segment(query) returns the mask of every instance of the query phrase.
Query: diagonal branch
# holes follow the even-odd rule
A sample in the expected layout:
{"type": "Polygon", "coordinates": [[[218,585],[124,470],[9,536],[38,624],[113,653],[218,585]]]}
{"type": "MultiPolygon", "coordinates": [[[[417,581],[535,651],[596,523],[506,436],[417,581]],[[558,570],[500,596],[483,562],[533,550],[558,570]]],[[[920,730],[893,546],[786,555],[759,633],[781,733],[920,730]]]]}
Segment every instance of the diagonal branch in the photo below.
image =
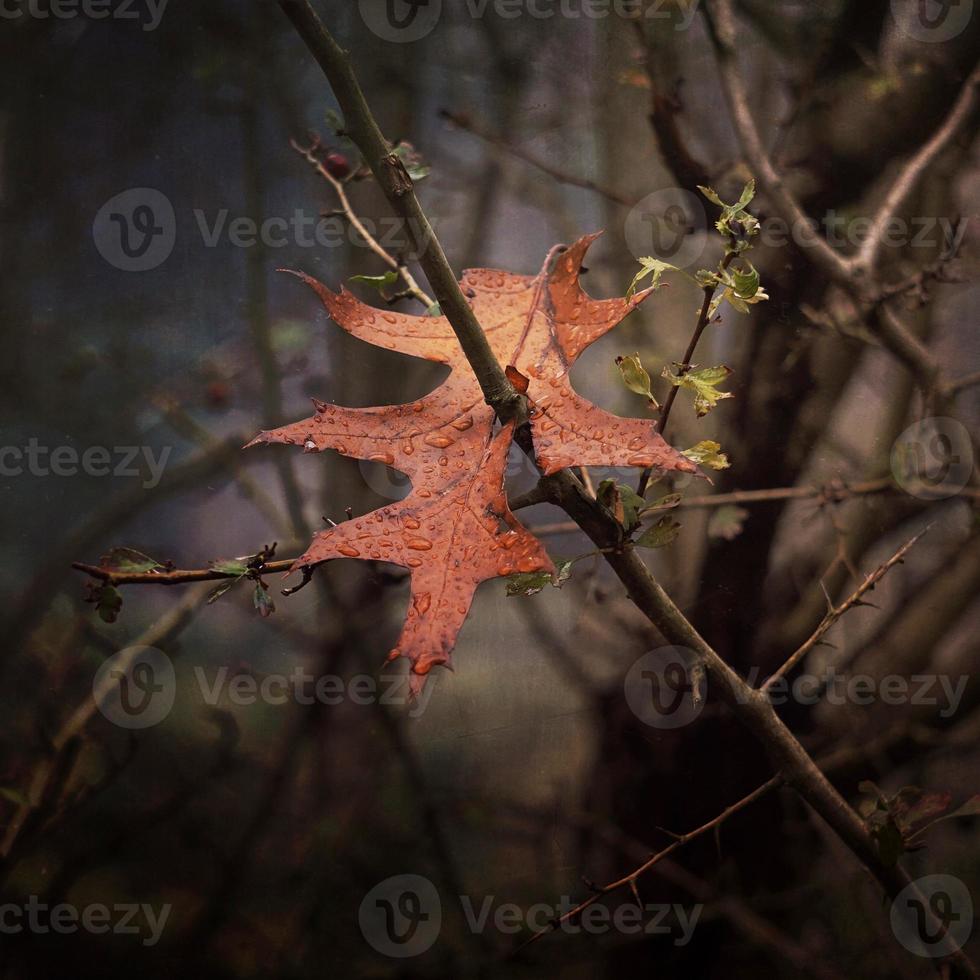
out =
{"type": "Polygon", "coordinates": [[[478,125],[462,114],[444,108],[439,111],[439,116],[457,127],[474,135],[540,171],[560,183],[592,191],[612,202],[627,207],[632,207],[637,202],[609,188],[587,178],[581,178],[558,169],[547,162],[497,136],[478,125]]]}
{"type": "Polygon", "coordinates": [[[308,0],[279,0],[279,4],[318,63],[329,81],[343,114],[348,135],[357,144],[393,210],[403,219],[422,267],[432,287],[443,314],[447,317],[469,362],[473,367],[487,403],[506,421],[519,415],[524,407],[524,400],[507,378],[462,291],[441,246],[416,196],[413,183],[400,159],[382,134],[367,104],[347,54],[325,28],[308,0]]]}
{"type": "Polygon", "coordinates": [[[748,807],[764,796],[771,790],[782,783],[782,777],[777,775],[773,777],[765,783],[703,825],[682,835],[678,835],[670,845],[650,857],[627,875],[604,886],[597,887],[591,896],[558,917],[547,928],[535,932],[517,951],[524,949],[548,934],[558,929],[563,923],[575,919],[586,909],[603,897],[627,886],[634,890],[637,879],[686,844],[717,828],[730,817],[748,807]]]}
{"type": "Polygon", "coordinates": [[[980,105],[980,64],[978,64],[968,78],[948,116],[933,135],[906,164],[894,181],[873,219],[870,231],[858,252],[857,261],[868,275],[873,273],[879,261],[886,231],[890,222],[913,191],[925,173],[941,154],[973,121],[980,105]]]}
{"type": "Polygon", "coordinates": [[[760,690],[764,692],[770,689],[773,685],[794,668],[818,645],[826,634],[850,609],[861,604],[864,595],[873,589],[895,565],[902,563],[906,555],[931,527],[927,526],[897,550],[889,559],[868,575],[856,590],[837,606],[831,607],[813,634],[761,685],[760,690]]]}
{"type": "Polygon", "coordinates": [[[294,140],[290,140],[291,147],[309,162],[320,176],[324,178],[332,187],[348,220],[370,249],[393,271],[400,275],[405,284],[408,294],[420,302],[427,310],[434,305],[433,299],[421,289],[407,268],[386,250],[369,232],[352,206],[346,193],[343,183],[335,178],[316,155],[318,141],[309,147],[303,147],[294,140]]]}
{"type": "Polygon", "coordinates": [[[815,230],[815,223],[806,213],[773,164],[752,113],[746,84],[738,65],[734,15],[731,0],[714,0],[703,8],[718,61],[724,95],[729,106],[736,134],[752,170],[777,212],[792,228],[811,228],[812,234],[804,244],[812,256],[813,262],[834,282],[849,282],[855,274],[855,265],[837,253],[815,230]]]}

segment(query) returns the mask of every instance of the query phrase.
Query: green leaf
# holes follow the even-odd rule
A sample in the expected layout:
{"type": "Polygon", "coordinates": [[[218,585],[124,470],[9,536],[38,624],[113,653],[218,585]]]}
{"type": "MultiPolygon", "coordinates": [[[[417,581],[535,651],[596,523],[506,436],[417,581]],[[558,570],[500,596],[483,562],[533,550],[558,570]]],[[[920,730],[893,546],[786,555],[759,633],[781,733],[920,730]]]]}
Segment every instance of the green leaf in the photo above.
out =
{"type": "Polygon", "coordinates": [[[672,517],[668,515],[660,519],[657,523],[646,529],[642,535],[633,542],[638,547],[654,549],[665,547],[670,544],[677,538],[681,525],[675,522],[672,517]]]}
{"type": "Polygon", "coordinates": [[[715,367],[689,371],[681,375],[675,375],[665,366],[662,376],[670,381],[676,387],[683,387],[693,391],[695,396],[694,404],[697,416],[702,417],[714,408],[720,400],[734,397],[732,393],[718,391],[717,386],[727,379],[733,370],[724,365],[715,367]]]}
{"type": "Polygon", "coordinates": [[[357,275],[349,277],[349,281],[354,282],[361,282],[381,292],[386,288],[395,284],[398,280],[398,273],[394,270],[388,270],[384,274],[376,276],[362,275],[357,275]]]}
{"type": "Polygon", "coordinates": [[[518,573],[507,577],[506,593],[507,597],[513,597],[532,596],[539,593],[549,584],[559,589],[570,579],[576,559],[567,560],[559,559],[554,561],[555,569],[554,575],[548,572],[518,573]]]}
{"type": "Polygon", "coordinates": [[[656,289],[660,284],[660,280],[663,274],[668,271],[683,271],[673,265],[653,257],[640,257],[641,269],[633,278],[626,293],[626,301],[632,299],[640,282],[648,276],[652,276],[651,287],[656,289]]]}
{"type": "Polygon", "coordinates": [[[628,533],[635,529],[639,524],[639,513],[646,505],[646,501],[627,485],[617,485],[613,479],[606,479],[601,482],[597,490],[596,497],[599,502],[609,510],[628,533]]]}
{"type": "Polygon", "coordinates": [[[622,522],[627,533],[632,532],[640,523],[639,513],[647,506],[645,499],[641,497],[630,487],[626,485],[618,485],[619,496],[623,509],[623,517],[622,522]]]}
{"type": "Polygon", "coordinates": [[[253,603],[262,618],[268,618],[275,610],[275,605],[268,591],[260,581],[256,581],[253,599],[253,603]]]}
{"type": "Polygon", "coordinates": [[[746,184],[736,206],[740,210],[744,210],[755,197],[756,187],[755,178],[751,178],[746,184]]]}
{"type": "Polygon", "coordinates": [[[419,181],[430,175],[431,167],[424,160],[412,144],[403,140],[392,152],[400,158],[410,178],[414,181],[419,181]]]}
{"type": "Polygon", "coordinates": [[[645,506],[642,510],[643,515],[652,513],[674,509],[678,506],[683,498],[682,493],[670,493],[653,501],[645,506]]]}
{"type": "Polygon", "coordinates": [[[616,361],[624,383],[629,390],[642,396],[646,397],[651,408],[656,409],[660,407],[652,392],[650,375],[642,365],[639,353],[627,356],[617,356],[616,361]]]}
{"type": "Polygon", "coordinates": [[[697,185],[700,192],[710,201],[720,207],[725,207],[724,203],[714,189],[710,187],[699,185],[697,185]]]}
{"type": "Polygon", "coordinates": [[[725,204],[720,197],[712,188],[699,185],[699,189],[706,198],[722,208],[722,213],[716,224],[717,230],[724,235],[735,240],[734,251],[740,252],[749,246],[749,239],[757,233],[760,226],[758,220],[745,209],[755,196],[755,181],[751,178],[743,189],[738,201],[733,204],[725,204]]]}
{"type": "Polygon", "coordinates": [[[94,599],[97,613],[103,621],[110,624],[116,622],[123,603],[122,595],[112,585],[104,585],[95,592],[94,599]]]}
{"type": "Polygon", "coordinates": [[[618,499],[618,491],[614,479],[604,479],[600,483],[596,491],[596,500],[611,511],[615,512],[618,499]]]}
{"type": "Polygon", "coordinates": [[[210,593],[207,600],[207,604],[212,604],[215,602],[225,594],[237,583],[238,579],[230,579],[220,585],[210,593]]]}
{"type": "Polygon", "coordinates": [[[732,277],[734,284],[734,291],[739,298],[746,300],[752,299],[759,290],[761,281],[759,273],[751,263],[747,263],[748,270],[733,270],[732,277]]]}
{"type": "Polygon", "coordinates": [[[713,317],[722,303],[726,300],[738,312],[744,314],[750,313],[749,306],[769,300],[768,293],[762,288],[759,273],[749,262],[747,269],[735,270],[730,274],[725,274],[722,280],[726,287],[720,295],[716,296],[711,305],[709,315],[713,317]]]}
{"type": "Polygon", "coordinates": [[[712,515],[708,522],[707,533],[709,539],[715,539],[734,540],[744,530],[744,522],[749,516],[749,511],[734,505],[722,505],[712,515]]]}
{"type": "Polygon", "coordinates": [[[210,567],[213,571],[230,576],[241,576],[247,573],[249,569],[246,563],[241,559],[228,559],[226,560],[218,560],[210,562],[210,567]]]}
{"type": "Polygon", "coordinates": [[[507,577],[506,592],[506,597],[532,596],[541,592],[552,580],[551,573],[544,571],[528,573],[519,573],[507,577]]]}
{"type": "Polygon", "coordinates": [[[142,573],[166,569],[165,565],[136,550],[125,547],[114,547],[100,558],[100,567],[124,573],[142,573]]]}
{"type": "Polygon", "coordinates": [[[702,440],[689,449],[682,451],[682,455],[699,465],[706,466],[715,470],[722,470],[730,467],[730,462],[726,454],[722,453],[720,444],[712,440],[702,440]]]}

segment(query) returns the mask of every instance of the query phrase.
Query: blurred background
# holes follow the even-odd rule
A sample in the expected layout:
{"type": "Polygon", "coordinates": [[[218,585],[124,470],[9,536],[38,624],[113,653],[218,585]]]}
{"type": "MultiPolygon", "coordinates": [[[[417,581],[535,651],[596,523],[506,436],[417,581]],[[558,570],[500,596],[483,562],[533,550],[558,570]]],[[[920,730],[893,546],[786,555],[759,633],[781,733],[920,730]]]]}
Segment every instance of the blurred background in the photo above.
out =
{"type": "MultiPolygon", "coordinates": [[[[917,977],[931,966],[903,949],[875,884],[796,796],[778,788],[639,880],[642,902],[665,910],[657,932],[610,927],[556,934],[510,957],[535,926],[702,823],[765,782],[773,772],[763,752],[713,697],[680,728],[635,710],[638,660],[664,644],[597,558],[581,560],[564,589],[507,598],[503,579],[483,584],[455,651],[456,672],[435,672],[420,702],[406,704],[402,664],[380,668],[400,628],[409,591],[402,570],[378,563],[332,561],[301,592],[283,598],[279,576],[265,577],[277,610],[259,616],[247,581],[210,603],[211,585],[124,587],[118,618],[88,602],[86,577],[70,569],[123,545],[183,569],[257,552],[275,540],[279,559],[299,555],[314,530],[404,496],[407,480],[381,464],[244,444],[260,430],[308,416],[311,397],[352,406],[401,403],[433,388],[441,369],[358,342],[331,322],[311,291],[277,268],[303,270],[332,287],[387,268],[338,213],[337,193],[300,152],[318,136],[357,213],[397,258],[408,242],[341,134],[330,87],[274,2],[170,2],[58,8],[11,3],[0,19],[0,252],[3,604],[0,949],[3,976],[183,976],[606,977],[641,970],[658,977],[917,977]],[[152,649],[166,702],[146,722],[93,701],[93,677],[133,645],[152,649]],[[268,698],[247,686],[295,674],[331,680],[331,696],[268,698]],[[28,924],[30,902],[93,912],[75,928],[28,924]]],[[[660,481],[648,497],[811,487],[795,498],[681,505],[677,541],[646,556],[665,587],[706,638],[744,676],[764,678],[815,630],[826,610],[922,527],[933,530],[807,661],[809,673],[903,677],[922,697],[813,705],[791,697],[781,713],[853,805],[915,785],[923,810],[951,810],[977,790],[979,560],[975,458],[980,386],[954,384],[980,368],[976,312],[978,162],[972,122],[946,148],[907,201],[880,268],[882,286],[927,272],[887,302],[939,361],[951,389],[940,411],[774,216],[763,194],[751,206],[764,222],[753,257],[770,298],[743,316],[726,305],[698,349],[698,363],[730,365],[732,398],[700,420],[682,391],[667,436],[680,449],[715,438],[732,463],[707,481],[660,481]],[[908,475],[909,445],[953,484],[937,495],[908,475]]],[[[751,175],[736,141],[700,3],[360,3],[315,5],[351,57],[386,137],[408,142],[428,170],[417,191],[455,270],[481,265],[534,274],[551,246],[603,228],[583,284],[596,297],[622,295],[645,254],[695,270],[716,265],[724,247],[699,183],[733,202],[751,175]]],[[[980,15],[971,1],[741,0],[737,56],[773,163],[845,255],[897,171],[947,115],[980,53],[980,15]]],[[[667,275],[668,284],[576,363],[576,389],[611,412],[644,417],[645,401],[624,387],[614,358],[639,351],[662,401],[661,367],[682,359],[702,295],[686,278],[667,275]]],[[[943,873],[978,895],[976,824],[967,817],[940,822],[904,860],[912,875],[943,873]]],[[[541,504],[519,513],[557,558],[591,550],[558,509],[541,504]]],[[[529,465],[515,454],[507,471],[512,494],[534,484],[529,465]]],[[[593,470],[590,478],[635,482],[636,472],[593,470]]],[[[637,901],[628,888],[604,900],[611,910],[637,901]]],[[[365,301],[385,305],[368,284],[350,284],[365,301]]]]}

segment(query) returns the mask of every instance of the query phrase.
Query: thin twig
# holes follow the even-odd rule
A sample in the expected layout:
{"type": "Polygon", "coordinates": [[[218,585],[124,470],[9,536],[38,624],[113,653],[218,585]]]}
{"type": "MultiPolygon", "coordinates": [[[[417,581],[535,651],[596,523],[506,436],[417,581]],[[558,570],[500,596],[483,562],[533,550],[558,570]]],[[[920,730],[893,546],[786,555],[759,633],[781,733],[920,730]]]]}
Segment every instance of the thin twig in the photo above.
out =
{"type": "Polygon", "coordinates": [[[517,953],[531,945],[546,935],[557,930],[562,924],[575,918],[601,898],[624,887],[633,887],[638,878],[681,847],[719,826],[730,817],[751,805],[783,782],[781,775],[776,775],[736,803],[727,808],[711,820],[690,832],[680,835],[669,845],[649,858],[627,875],[606,885],[597,887],[591,896],[557,918],[546,928],[536,932],[518,948],[517,953]]]}
{"type": "MultiPolygon", "coordinates": [[[[218,570],[211,568],[189,570],[185,569],[177,569],[154,572],[124,572],[80,562],[72,562],[72,568],[113,586],[138,584],[145,585],[165,585],[169,586],[208,581],[238,579],[243,573],[218,570]]],[[[274,574],[278,572],[288,572],[298,559],[284,559],[264,563],[256,567],[255,571],[259,574],[274,574]]]]}
{"type": "Polygon", "coordinates": [[[401,160],[384,137],[365,99],[347,53],[325,28],[308,0],[279,0],[279,5],[327,77],[343,114],[347,134],[357,145],[392,208],[402,219],[443,314],[447,319],[477,377],[486,401],[506,422],[525,411],[526,403],[507,378],[472,309],[465,298],[438,239],[414,192],[414,185],[401,160]]]}
{"type": "Polygon", "coordinates": [[[625,207],[633,207],[637,201],[628,198],[609,188],[586,178],[580,178],[562,171],[525,150],[515,146],[499,136],[490,133],[473,122],[468,116],[445,109],[440,109],[439,115],[457,127],[472,134],[537,169],[560,183],[592,191],[609,200],[625,207]]]}
{"type": "MultiPolygon", "coordinates": [[[[694,355],[702,335],[708,324],[713,300],[718,287],[718,283],[712,282],[704,287],[702,304],[696,324],[684,355],[683,361],[678,368],[678,376],[684,376],[691,368],[694,355]]],[[[679,390],[679,385],[672,385],[668,393],[655,426],[657,432],[663,434],[679,390]]],[[[652,475],[652,468],[647,468],[642,472],[637,489],[637,494],[642,497],[645,493],[652,475]]],[[[720,270],[724,273],[736,256],[735,251],[729,251],[721,262],[720,270]]]]}
{"type": "Polygon", "coordinates": [[[887,227],[899,209],[916,187],[925,173],[946,148],[963,132],[968,128],[980,105],[980,62],[970,74],[949,114],[933,135],[905,165],[894,181],[873,219],[870,232],[858,251],[857,262],[869,276],[874,272],[879,261],[887,227]]]}
{"type": "MultiPolygon", "coordinates": [[[[113,686],[118,685],[118,672],[104,676],[100,684],[80,706],[73,711],[50,740],[48,753],[34,769],[22,801],[7,823],[0,844],[0,862],[8,867],[17,844],[25,833],[40,822],[48,811],[57,807],[60,789],[70,781],[78,742],[113,686]]],[[[203,589],[189,593],[131,644],[116,665],[118,671],[125,672],[144,647],[159,647],[178,634],[190,621],[196,611],[206,600],[207,590],[203,589]]]]}
{"type": "Polygon", "coordinates": [[[980,384],[980,370],[963,376],[948,382],[945,388],[945,394],[950,397],[970,387],[980,384]]]}
{"type": "Polygon", "coordinates": [[[862,604],[863,596],[873,589],[895,565],[902,563],[906,555],[931,527],[927,526],[903,545],[887,560],[866,577],[856,590],[837,606],[832,606],[814,632],[760,687],[761,692],[767,691],[796,666],[818,645],[833,626],[851,609],[862,604]]]}
{"type": "Polygon", "coordinates": [[[319,147],[318,141],[306,149],[294,140],[290,140],[290,146],[313,166],[317,173],[330,184],[337,196],[344,214],[371,250],[391,269],[399,274],[405,284],[407,292],[428,310],[433,307],[435,301],[423,291],[405,265],[392,256],[368,231],[350,202],[342,182],[336,179],[326,168],[315,152],[319,147]]]}

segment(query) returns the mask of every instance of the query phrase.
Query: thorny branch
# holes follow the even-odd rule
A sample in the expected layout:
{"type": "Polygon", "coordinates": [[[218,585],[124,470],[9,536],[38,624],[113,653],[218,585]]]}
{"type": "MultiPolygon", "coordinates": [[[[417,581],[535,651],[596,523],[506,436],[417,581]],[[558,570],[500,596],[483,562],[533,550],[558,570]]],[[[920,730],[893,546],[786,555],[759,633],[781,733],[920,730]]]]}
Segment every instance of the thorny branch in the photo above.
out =
{"type": "Polygon", "coordinates": [[[369,232],[350,203],[343,183],[332,175],[315,153],[319,148],[319,140],[314,141],[309,147],[304,147],[295,141],[290,140],[291,147],[311,164],[319,175],[330,184],[338,198],[342,211],[353,227],[369,247],[391,270],[396,272],[404,281],[407,292],[428,310],[434,306],[434,300],[423,291],[404,264],[400,262],[385,249],[369,232]]]}
{"type": "Polygon", "coordinates": [[[442,108],[438,114],[453,125],[474,135],[533,167],[560,183],[592,191],[611,202],[627,207],[633,207],[636,202],[613,190],[590,179],[578,177],[561,170],[525,150],[510,143],[502,137],[492,134],[476,123],[467,115],[442,108]]]}
{"type": "Polygon", "coordinates": [[[928,527],[917,534],[898,549],[890,558],[869,574],[853,593],[837,606],[831,605],[826,615],[812,635],[761,685],[760,690],[765,692],[800,663],[807,654],[818,645],[829,631],[850,609],[862,604],[863,597],[881,581],[891,568],[903,562],[906,555],[928,531],[928,527]]]}
{"type": "Polygon", "coordinates": [[[776,775],[734,804],[703,825],[682,835],[677,835],[672,843],[650,857],[627,875],[606,885],[595,887],[592,895],[554,920],[549,927],[534,933],[519,949],[523,949],[559,928],[562,923],[575,919],[586,909],[607,895],[629,886],[635,893],[636,883],[639,877],[650,870],[681,847],[717,828],[733,815],[747,808],[782,783],[782,776],[776,775]]]}

